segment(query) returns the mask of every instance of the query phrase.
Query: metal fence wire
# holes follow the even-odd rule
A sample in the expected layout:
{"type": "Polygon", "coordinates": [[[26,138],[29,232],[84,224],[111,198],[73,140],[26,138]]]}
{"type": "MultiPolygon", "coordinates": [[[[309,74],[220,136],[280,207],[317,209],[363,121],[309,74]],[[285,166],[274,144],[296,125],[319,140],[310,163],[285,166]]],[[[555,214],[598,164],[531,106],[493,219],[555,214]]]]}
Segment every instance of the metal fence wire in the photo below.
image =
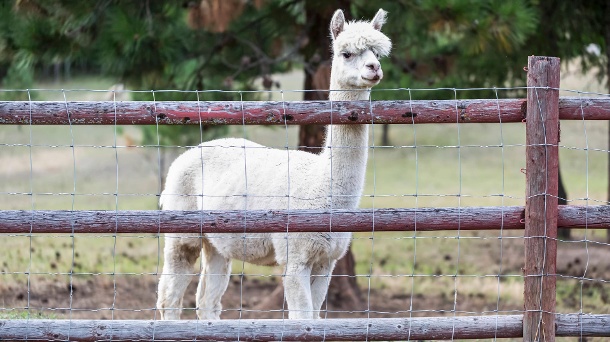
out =
{"type": "MultiPolygon", "coordinates": [[[[25,92],[29,101],[0,101],[0,171],[3,180],[0,184],[0,339],[72,341],[191,340],[243,341],[480,339],[521,338],[527,341],[552,341],[565,336],[591,340],[610,336],[610,267],[606,262],[610,249],[605,230],[610,228],[610,208],[607,204],[607,123],[610,118],[610,95],[559,88],[559,59],[550,57],[529,57],[527,87],[471,89],[374,89],[370,101],[292,101],[301,92],[225,92],[233,101],[214,101],[207,99],[218,92],[193,91],[196,101],[156,101],[161,92],[164,98],[183,91],[155,91],[35,90],[44,100],[33,100],[34,90],[0,90],[25,92]],[[236,146],[245,149],[281,149],[289,159],[296,148],[299,125],[371,125],[365,186],[358,209],[294,209],[289,206],[276,210],[158,210],[158,203],[169,165],[178,155],[198,145],[179,138],[188,136],[200,143],[223,133],[260,142],[264,146],[236,146]],[[355,261],[353,274],[341,268],[330,277],[331,289],[317,320],[289,320],[281,284],[287,273],[279,267],[256,266],[233,260],[228,288],[222,299],[221,321],[196,320],[195,281],[188,286],[183,303],[182,320],[162,321],[156,305],[158,280],[162,272],[164,233],[187,233],[199,237],[209,233],[254,233],[240,239],[258,239],[258,233],[284,233],[286,239],[296,238],[294,232],[354,232],[350,249],[355,261]],[[360,292],[348,302],[345,288],[332,288],[344,278],[360,292]],[[149,101],[129,101],[132,94],[151,96],[149,101]],[[568,199],[557,189],[561,177],[568,190],[568,199]],[[470,99],[474,91],[490,94],[487,99],[470,99]],[[249,100],[261,95],[276,97],[274,101],[249,100]],[[171,133],[166,128],[176,126],[183,131],[171,133]],[[431,100],[437,94],[449,100],[431,100]]],[[[200,260],[190,274],[196,280],[205,271],[200,260]]],[[[247,201],[262,200],[259,194],[246,192],[247,201]]]]}

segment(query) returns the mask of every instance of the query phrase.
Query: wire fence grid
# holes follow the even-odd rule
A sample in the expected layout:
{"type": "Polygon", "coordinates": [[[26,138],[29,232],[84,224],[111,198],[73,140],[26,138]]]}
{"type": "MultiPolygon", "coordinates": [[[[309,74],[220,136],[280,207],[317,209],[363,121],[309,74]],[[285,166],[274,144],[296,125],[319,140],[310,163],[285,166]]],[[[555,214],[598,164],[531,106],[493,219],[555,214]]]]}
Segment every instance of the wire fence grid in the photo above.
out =
{"type": "MultiPolygon", "coordinates": [[[[32,101],[34,90],[20,90],[31,100],[0,102],[0,154],[2,181],[0,192],[1,271],[0,276],[0,340],[397,340],[487,338],[519,338],[549,341],[562,336],[593,339],[610,336],[610,268],[606,262],[610,249],[605,230],[610,228],[610,209],[607,205],[607,123],[610,118],[610,95],[562,89],[558,85],[530,84],[521,88],[452,89],[373,89],[370,102],[289,101],[289,92],[276,92],[277,101],[254,101],[243,99],[269,92],[233,92],[37,90],[44,101],[32,101]],[[299,124],[371,124],[366,184],[359,210],[301,210],[159,211],[157,205],[168,166],[175,157],[197,144],[167,141],[165,126],[187,127],[203,143],[215,127],[229,127],[225,134],[257,141],[267,147],[295,151],[299,124]],[[196,321],[195,282],[185,292],[183,321],[160,321],[155,304],[162,263],[163,233],[244,232],[355,231],[351,248],[356,260],[355,274],[333,274],[332,279],[353,277],[361,291],[362,303],[341,303],[340,293],[330,292],[319,321],[288,321],[286,305],[269,300],[282,280],[284,270],[234,261],[228,290],[223,297],[222,321],[196,321]],[[568,206],[557,206],[557,173],[553,179],[553,149],[559,157],[562,178],[568,189],[568,206]],[[159,93],[164,97],[192,95],[197,101],[158,101],[159,93]],[[469,99],[469,92],[483,90],[492,95],[487,99],[469,99]],[[150,101],[129,101],[132,94],[150,94],[150,101]],[[452,94],[449,100],[421,100],[438,94],[452,94]],[[220,92],[232,101],[212,101],[207,98],[220,92]],[[571,238],[557,237],[557,230],[571,228],[571,238]],[[528,98],[512,98],[522,92],[528,98]]],[[[202,271],[196,267],[191,274],[196,279],[202,271]]]]}

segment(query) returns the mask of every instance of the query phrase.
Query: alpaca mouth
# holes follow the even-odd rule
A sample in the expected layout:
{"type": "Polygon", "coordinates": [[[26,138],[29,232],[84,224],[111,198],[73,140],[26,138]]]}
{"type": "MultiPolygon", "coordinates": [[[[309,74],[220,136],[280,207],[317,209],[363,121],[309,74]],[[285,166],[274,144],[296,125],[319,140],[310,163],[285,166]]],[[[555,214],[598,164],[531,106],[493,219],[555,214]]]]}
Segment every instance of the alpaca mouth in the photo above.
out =
{"type": "Polygon", "coordinates": [[[362,79],[372,83],[379,82],[381,78],[379,75],[375,75],[375,76],[371,78],[367,78],[363,76],[361,76],[362,79]]]}

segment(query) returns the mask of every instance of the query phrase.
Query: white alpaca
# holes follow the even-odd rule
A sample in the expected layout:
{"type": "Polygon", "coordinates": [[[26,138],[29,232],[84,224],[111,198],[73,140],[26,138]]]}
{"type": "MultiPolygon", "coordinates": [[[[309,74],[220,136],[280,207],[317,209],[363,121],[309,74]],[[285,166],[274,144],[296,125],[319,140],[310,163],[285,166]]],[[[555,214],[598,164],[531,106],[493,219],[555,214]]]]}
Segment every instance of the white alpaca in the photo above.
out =
{"type": "MultiPolygon", "coordinates": [[[[274,209],[357,209],[363,189],[368,149],[368,125],[334,125],[327,128],[325,149],[318,155],[305,152],[271,149],[244,139],[221,139],[204,143],[184,153],[171,165],[160,201],[163,210],[274,209]]],[[[197,312],[199,319],[218,319],[221,312],[221,298],[228,285],[232,258],[260,265],[281,265],[285,269],[284,285],[290,319],[319,318],[320,309],[327,292],[331,274],[337,260],[347,252],[352,233],[329,232],[324,233],[291,233],[233,234],[207,233],[202,237],[198,235],[166,234],[163,273],[159,282],[157,306],[163,319],[179,319],[185,290],[191,279],[195,261],[203,250],[201,276],[197,292],[197,312]]],[[[330,27],[334,57],[332,62],[331,79],[331,100],[368,100],[371,87],[377,85],[383,76],[378,58],[390,54],[391,42],[380,30],[386,19],[386,12],[380,9],[371,22],[346,22],[342,10],[335,11],[330,27]]]]}

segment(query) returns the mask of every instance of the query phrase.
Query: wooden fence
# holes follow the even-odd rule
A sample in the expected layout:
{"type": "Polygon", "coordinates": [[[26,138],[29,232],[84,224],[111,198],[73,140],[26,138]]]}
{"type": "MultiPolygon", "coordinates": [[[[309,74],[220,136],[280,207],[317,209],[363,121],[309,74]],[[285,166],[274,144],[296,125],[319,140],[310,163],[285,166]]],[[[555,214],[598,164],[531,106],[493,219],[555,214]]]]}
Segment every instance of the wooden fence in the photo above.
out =
{"type": "Polygon", "coordinates": [[[610,120],[610,98],[559,98],[559,58],[531,56],[528,62],[527,99],[459,100],[449,101],[267,102],[242,101],[235,102],[0,102],[0,124],[49,125],[114,124],[267,125],[339,124],[499,123],[526,121],[526,206],[395,209],[258,211],[0,211],[0,233],[88,233],[243,232],[245,221],[249,232],[278,232],[327,231],[332,227],[332,231],[401,231],[523,229],[525,239],[524,314],[453,317],[301,320],[136,321],[68,320],[0,320],[0,339],[59,340],[91,341],[98,340],[186,340],[191,339],[224,341],[321,340],[401,340],[523,337],[524,341],[554,341],[555,336],[610,337],[610,315],[556,314],[555,299],[557,228],[610,229],[610,206],[557,206],[559,120],[610,120]]]}

